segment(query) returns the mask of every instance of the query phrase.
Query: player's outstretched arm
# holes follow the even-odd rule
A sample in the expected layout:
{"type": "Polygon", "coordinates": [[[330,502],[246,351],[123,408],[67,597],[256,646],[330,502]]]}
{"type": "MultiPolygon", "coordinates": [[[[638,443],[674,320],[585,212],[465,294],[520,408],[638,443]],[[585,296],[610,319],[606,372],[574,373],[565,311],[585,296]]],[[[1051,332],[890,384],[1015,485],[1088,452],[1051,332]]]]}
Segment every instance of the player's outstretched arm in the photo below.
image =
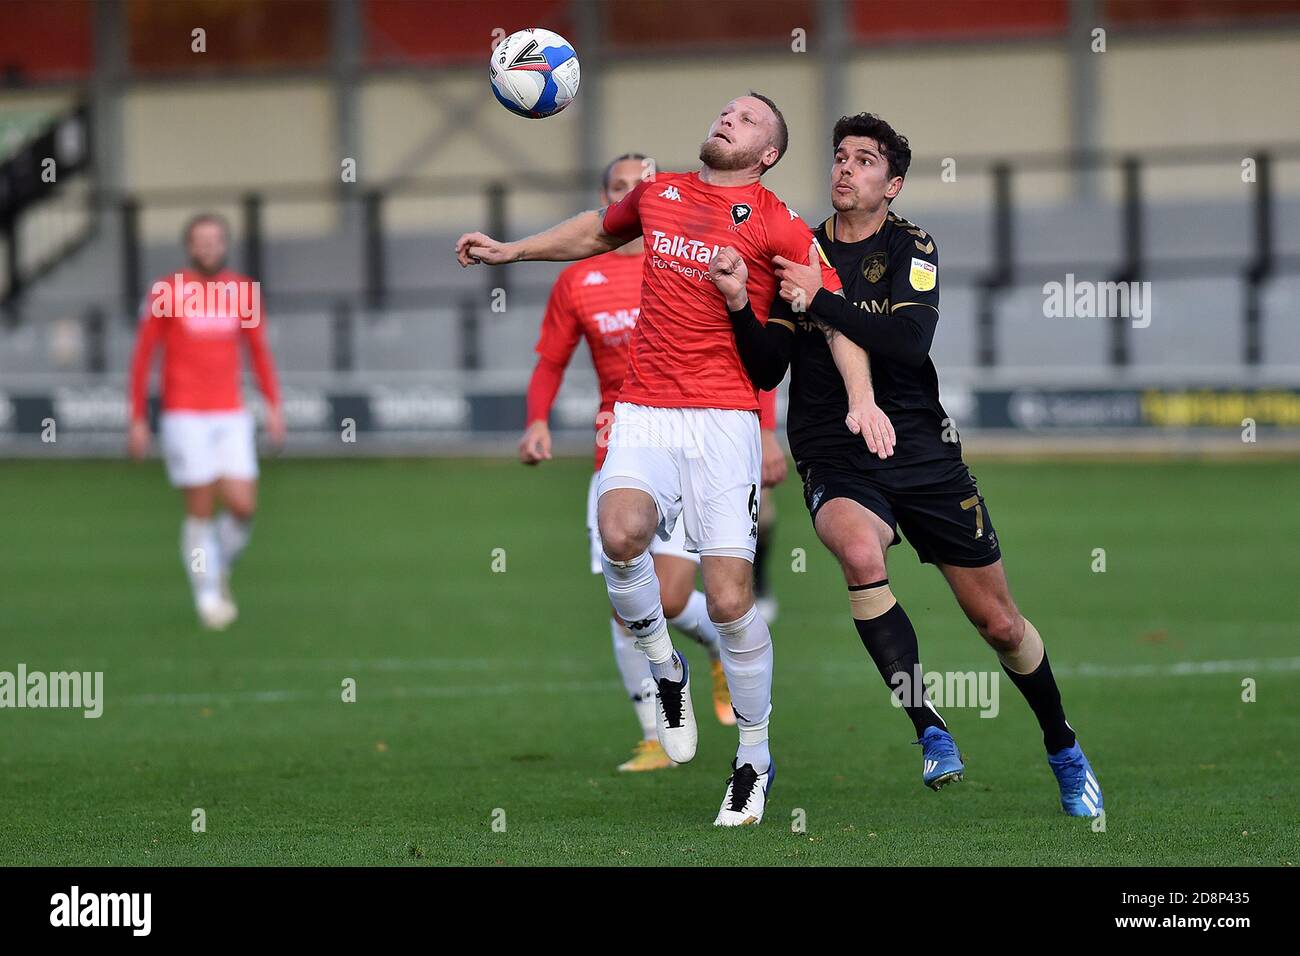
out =
{"type": "Polygon", "coordinates": [[[573,261],[591,257],[617,248],[636,238],[635,234],[615,236],[605,232],[603,225],[603,212],[597,209],[581,213],[542,232],[514,242],[501,242],[479,232],[468,233],[461,236],[456,243],[455,252],[457,260],[463,268],[478,263],[498,265],[519,261],[573,261]]]}

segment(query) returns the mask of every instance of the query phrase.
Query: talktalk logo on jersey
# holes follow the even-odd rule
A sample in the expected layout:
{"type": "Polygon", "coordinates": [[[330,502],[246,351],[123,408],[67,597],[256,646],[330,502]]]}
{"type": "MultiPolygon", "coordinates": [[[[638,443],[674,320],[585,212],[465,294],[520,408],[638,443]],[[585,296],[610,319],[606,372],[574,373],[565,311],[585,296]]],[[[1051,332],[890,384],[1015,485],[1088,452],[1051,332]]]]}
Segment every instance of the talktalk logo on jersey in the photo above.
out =
{"type": "Polygon", "coordinates": [[[249,328],[259,326],[262,314],[262,299],[260,282],[252,280],[228,280],[186,281],[183,274],[178,272],[168,281],[160,280],[151,287],[151,313],[156,318],[179,318],[184,322],[187,329],[197,334],[225,334],[232,331],[236,322],[240,327],[249,328]]]}
{"type": "Polygon", "coordinates": [[[708,265],[721,249],[720,245],[712,245],[675,235],[670,235],[655,229],[652,233],[652,248],[656,253],[697,262],[708,265]]]}
{"type": "Polygon", "coordinates": [[[639,306],[630,309],[620,308],[621,309],[599,311],[593,314],[593,319],[597,325],[600,332],[606,335],[628,330],[634,327],[639,316],[639,306]]]}

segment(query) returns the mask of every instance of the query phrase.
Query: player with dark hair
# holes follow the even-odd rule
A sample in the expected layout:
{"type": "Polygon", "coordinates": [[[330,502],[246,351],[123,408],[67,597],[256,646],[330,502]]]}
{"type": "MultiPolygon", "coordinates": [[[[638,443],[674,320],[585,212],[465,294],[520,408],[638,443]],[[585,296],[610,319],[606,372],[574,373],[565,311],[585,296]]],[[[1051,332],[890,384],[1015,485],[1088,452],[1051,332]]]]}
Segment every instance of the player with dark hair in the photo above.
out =
{"type": "Polygon", "coordinates": [[[885,554],[904,534],[922,562],[937,565],[969,620],[997,654],[1005,673],[1026,699],[1038,720],[1066,814],[1095,817],[1104,807],[1099,784],[1066,718],[1039,631],[1021,614],[1011,596],[994,527],[975,480],[963,460],[957,433],[939,401],[937,375],[929,354],[939,315],[938,250],[932,235],[888,210],[903,186],[911,155],[908,141],[877,115],[842,117],[834,128],[831,197],[835,213],[816,230],[818,243],[805,257],[777,257],[781,297],[790,307],[794,323],[770,319],[765,328],[746,312],[732,314],[739,350],[758,388],[769,388],[793,364],[787,431],[817,535],[839,560],[846,579],[855,626],[866,649],[912,721],[923,750],[923,783],[935,789],[962,778],[965,764],[942,718],[927,698],[922,681],[917,638],[911,622],[889,587],[885,554]],[[825,328],[834,329],[869,355],[871,393],[854,393],[826,347],[825,328]],[[843,296],[824,287],[818,256],[828,255],[843,285],[843,296]],[[889,420],[882,428],[862,426],[862,408],[883,410],[889,420]]]}
{"type": "MultiPolygon", "coordinates": [[[[615,402],[627,368],[629,341],[638,316],[641,290],[643,243],[638,239],[615,250],[571,265],[559,274],[548,301],[536,350],[538,357],[527,391],[527,425],[518,445],[521,462],[532,466],[551,458],[550,410],[579,341],[586,340],[599,386],[600,404],[596,419],[595,468],[587,495],[587,528],[593,574],[601,574],[601,545],[597,527],[597,483],[607,450],[607,439],[615,402]]],[[[694,588],[701,557],[685,549],[684,524],[680,521],[667,541],[654,537],[650,548],[661,589],[660,600],[669,623],[705,647],[709,654],[715,715],[728,727],[736,723],[721,662],[718,633],[708,616],[704,594],[694,588]]],[[[643,733],[631,757],[617,768],[621,771],[649,771],[675,766],[657,740],[653,679],[645,655],[637,648],[635,637],[614,613],[610,622],[615,660],[643,733]]],[[[640,153],[627,153],[611,161],[604,169],[600,199],[605,206],[620,200],[654,170],[653,161],[640,153]]],[[[766,391],[759,395],[765,475],[774,455],[784,464],[784,454],[775,438],[775,394],[766,391]]]]}
{"type": "MultiPolygon", "coordinates": [[[[728,103],[713,121],[699,152],[702,168],[692,173],[659,173],[604,210],[585,212],[538,235],[503,243],[477,232],[460,237],[455,250],[460,265],[507,263],[526,259],[559,261],[589,258],[643,237],[646,246],[639,314],[629,347],[629,360],[598,485],[598,524],[607,590],[615,611],[635,636],[657,684],[658,739],[670,757],[681,763],[694,757],[697,741],[687,663],[673,648],[660,600],[660,589],[649,547],[652,536],[667,538],[682,519],[687,549],[700,553],[708,613],[719,633],[723,663],[741,738],[715,826],[736,826],[761,822],[773,773],[768,741],[773,661],[770,631],[753,602],[753,563],[762,485],[758,393],[743,366],[732,338],[727,302],[737,295],[733,284],[722,290],[711,269],[723,245],[736,246],[756,264],[748,281],[763,318],[778,289],[772,257],[804,255],[813,237],[807,226],[761,183],[761,176],[779,160],[787,138],[784,121],[766,98],[746,94],[728,103]]],[[[829,265],[822,279],[833,290],[840,282],[829,265]]]]}
{"type": "Polygon", "coordinates": [[[130,370],[130,421],[128,450],[132,457],[143,458],[151,442],[147,395],[153,353],[160,345],[163,351],[160,441],[170,483],[183,491],[185,515],[181,539],[181,556],[189,578],[197,614],[205,628],[221,630],[238,616],[229,588],[230,570],[248,543],[256,507],[258,471],[252,415],[244,407],[241,395],[240,350],[246,347],[267,407],[266,427],[274,444],[284,441],[284,425],[274,364],[266,339],[257,283],[225,267],[230,233],[224,218],[205,212],[189,220],[182,237],[190,261],[187,269],[154,282],[143,311],[130,370]]]}

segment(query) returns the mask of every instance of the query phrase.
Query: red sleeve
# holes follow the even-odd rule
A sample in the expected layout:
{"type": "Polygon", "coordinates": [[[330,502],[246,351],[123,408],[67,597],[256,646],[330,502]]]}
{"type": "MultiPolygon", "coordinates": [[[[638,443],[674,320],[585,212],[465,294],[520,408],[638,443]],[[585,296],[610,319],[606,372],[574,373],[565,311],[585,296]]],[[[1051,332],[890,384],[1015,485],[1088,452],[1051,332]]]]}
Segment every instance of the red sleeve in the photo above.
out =
{"type": "Polygon", "coordinates": [[[530,380],[527,395],[527,426],[538,420],[547,421],[551,408],[562,382],[565,370],[581,337],[581,325],[570,301],[570,285],[567,275],[562,274],[553,287],[546,308],[538,341],[535,350],[540,357],[530,380]]]}
{"type": "Polygon", "coordinates": [[[776,400],[777,396],[775,390],[767,391],[760,390],[758,394],[760,426],[762,430],[774,431],[777,427],[776,416],[776,400]]]}
{"type": "Polygon", "coordinates": [[[272,356],[265,337],[264,316],[259,308],[256,320],[242,326],[256,380],[267,403],[274,408],[280,406],[280,396],[277,377],[272,356]]]}
{"type": "Polygon", "coordinates": [[[563,365],[560,365],[544,357],[540,357],[530,379],[527,395],[526,427],[537,421],[548,421],[551,408],[562,383],[565,369],[563,365]]]}
{"type": "MultiPolygon", "coordinates": [[[[774,249],[774,253],[793,261],[806,264],[809,260],[809,249],[816,241],[812,232],[803,221],[782,204],[778,207],[777,224],[772,234],[774,249]],[[781,223],[783,216],[786,221],[781,223]]],[[[839,276],[819,244],[817,250],[822,269],[822,284],[829,292],[838,292],[843,288],[839,276]]]]}
{"type": "Polygon", "coordinates": [[[147,419],[148,390],[153,354],[162,336],[162,323],[164,319],[153,314],[153,295],[147,298],[139,323],[136,342],[130,366],[128,393],[132,421],[147,419]]]}
{"type": "Polygon", "coordinates": [[[535,350],[538,355],[563,369],[567,366],[582,335],[580,322],[572,306],[568,274],[562,274],[553,287],[548,300],[535,350]]]}
{"type": "Polygon", "coordinates": [[[639,204],[642,196],[654,180],[647,179],[642,181],[620,200],[612,204],[606,209],[603,221],[603,229],[608,235],[617,236],[639,235],[641,231],[639,204]]]}

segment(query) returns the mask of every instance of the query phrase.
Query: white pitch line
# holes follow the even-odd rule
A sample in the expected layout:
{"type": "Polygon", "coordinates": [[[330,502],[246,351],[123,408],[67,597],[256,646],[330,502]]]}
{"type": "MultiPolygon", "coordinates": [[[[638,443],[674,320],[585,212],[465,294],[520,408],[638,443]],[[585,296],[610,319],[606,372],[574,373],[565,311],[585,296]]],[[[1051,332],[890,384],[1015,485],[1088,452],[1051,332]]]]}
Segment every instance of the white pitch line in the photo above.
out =
{"type": "MultiPolygon", "coordinates": [[[[1132,678],[1201,676],[1223,674],[1239,674],[1246,676],[1261,672],[1292,672],[1300,670],[1300,657],[1204,661],[1184,661],[1166,664],[1109,665],[1085,663],[1078,664],[1052,663],[1052,670],[1056,677],[1121,679],[1132,678]]],[[[845,673],[844,668],[837,664],[825,664],[820,667],[828,675],[845,673]]],[[[979,671],[981,667],[952,668],[953,671],[970,670],[979,671]]]]}
{"type": "MultiPolygon", "coordinates": [[[[1143,678],[1169,676],[1195,676],[1300,671],[1300,657],[1206,661],[1187,661],[1164,665],[1135,665],[1119,666],[1092,664],[1052,665],[1057,676],[1089,678],[1143,678]]],[[[461,698],[536,693],[546,694],[604,692],[619,686],[617,681],[608,680],[511,682],[466,686],[433,686],[363,689],[358,693],[358,701],[372,700],[461,698]]],[[[339,689],[282,689],[257,691],[168,693],[131,695],[109,702],[133,705],[192,705],[246,703],[280,703],[337,699],[339,689]]],[[[819,668],[825,676],[850,674],[855,681],[861,677],[857,672],[847,672],[840,665],[824,665],[819,668]]]]}
{"type": "MultiPolygon", "coordinates": [[[[426,686],[411,688],[358,689],[357,702],[374,699],[385,700],[407,698],[448,698],[520,694],[531,691],[550,694],[608,690],[620,685],[613,680],[548,682],[522,682],[472,686],[426,686]]],[[[339,689],[309,689],[220,692],[165,693],[133,695],[121,698],[120,703],[139,705],[192,705],[242,703],[279,703],[301,701],[339,700],[339,689]]]]}
{"type": "Polygon", "coordinates": [[[1087,664],[1052,666],[1053,672],[1061,676],[1082,677],[1105,677],[1196,676],[1229,673],[1240,673],[1250,676],[1251,672],[1286,672],[1300,670],[1300,657],[1205,661],[1186,661],[1163,665],[1126,665],[1122,666],[1087,664]]]}

